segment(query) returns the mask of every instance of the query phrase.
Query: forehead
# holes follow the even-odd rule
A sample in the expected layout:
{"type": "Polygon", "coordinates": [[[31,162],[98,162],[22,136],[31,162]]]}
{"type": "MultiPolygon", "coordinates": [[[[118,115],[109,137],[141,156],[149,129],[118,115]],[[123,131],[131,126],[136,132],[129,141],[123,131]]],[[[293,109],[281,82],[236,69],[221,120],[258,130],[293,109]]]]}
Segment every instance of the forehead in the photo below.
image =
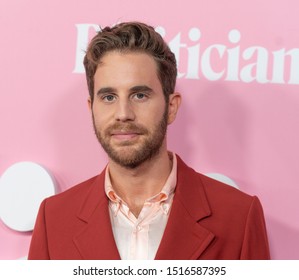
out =
{"type": "Polygon", "coordinates": [[[141,50],[109,50],[111,51],[107,51],[101,58],[99,62],[99,66],[108,61],[113,61],[114,59],[127,58],[128,58],[136,60],[146,60],[150,61],[155,64],[156,64],[154,57],[146,52],[141,50]]]}
{"type": "Polygon", "coordinates": [[[143,75],[153,75],[157,76],[158,67],[156,62],[153,57],[143,52],[128,52],[110,51],[103,56],[100,61],[97,68],[95,75],[100,72],[102,74],[113,72],[115,76],[115,74],[127,74],[125,75],[133,74],[138,75],[136,74],[143,75]]]}

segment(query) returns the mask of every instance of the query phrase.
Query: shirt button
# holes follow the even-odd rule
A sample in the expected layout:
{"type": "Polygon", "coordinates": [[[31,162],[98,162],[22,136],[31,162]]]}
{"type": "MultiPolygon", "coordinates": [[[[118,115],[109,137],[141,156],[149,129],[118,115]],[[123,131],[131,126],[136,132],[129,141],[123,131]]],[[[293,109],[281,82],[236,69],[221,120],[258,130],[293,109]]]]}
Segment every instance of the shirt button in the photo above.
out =
{"type": "Polygon", "coordinates": [[[142,228],[142,226],[138,225],[137,224],[136,231],[136,232],[140,231],[142,228]]]}
{"type": "Polygon", "coordinates": [[[162,207],[165,213],[168,213],[169,208],[168,205],[163,204],[162,207]]]}

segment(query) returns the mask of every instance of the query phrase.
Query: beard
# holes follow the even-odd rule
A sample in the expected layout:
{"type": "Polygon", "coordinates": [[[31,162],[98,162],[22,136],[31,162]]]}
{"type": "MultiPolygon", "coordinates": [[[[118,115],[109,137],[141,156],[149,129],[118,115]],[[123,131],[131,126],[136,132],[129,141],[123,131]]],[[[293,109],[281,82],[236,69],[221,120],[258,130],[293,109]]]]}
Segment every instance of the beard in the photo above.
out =
{"type": "Polygon", "coordinates": [[[163,116],[159,122],[151,132],[146,127],[129,122],[121,122],[115,123],[102,131],[97,126],[94,118],[94,114],[92,114],[93,125],[96,136],[99,142],[109,157],[111,159],[116,163],[125,168],[132,169],[151,159],[158,154],[165,138],[167,130],[168,106],[166,106],[163,116]],[[111,142],[112,132],[121,130],[122,132],[131,131],[138,134],[136,142],[131,140],[123,141],[116,146],[115,148],[111,142]]]}

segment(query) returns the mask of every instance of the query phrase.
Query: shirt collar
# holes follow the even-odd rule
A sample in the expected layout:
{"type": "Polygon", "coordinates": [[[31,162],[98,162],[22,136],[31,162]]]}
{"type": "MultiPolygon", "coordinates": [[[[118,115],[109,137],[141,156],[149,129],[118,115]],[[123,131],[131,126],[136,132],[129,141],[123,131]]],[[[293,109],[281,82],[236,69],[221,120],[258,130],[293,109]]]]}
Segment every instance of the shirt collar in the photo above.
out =
{"type": "MultiPolygon", "coordinates": [[[[148,202],[164,202],[171,198],[172,198],[172,194],[174,193],[177,181],[177,161],[175,153],[173,153],[169,152],[169,156],[172,160],[172,169],[161,191],[157,194],[150,198],[145,201],[148,202]]],[[[109,172],[109,165],[108,165],[105,172],[105,180],[104,182],[105,192],[110,201],[118,204],[125,203],[116,193],[113,188],[111,182],[109,172]]]]}

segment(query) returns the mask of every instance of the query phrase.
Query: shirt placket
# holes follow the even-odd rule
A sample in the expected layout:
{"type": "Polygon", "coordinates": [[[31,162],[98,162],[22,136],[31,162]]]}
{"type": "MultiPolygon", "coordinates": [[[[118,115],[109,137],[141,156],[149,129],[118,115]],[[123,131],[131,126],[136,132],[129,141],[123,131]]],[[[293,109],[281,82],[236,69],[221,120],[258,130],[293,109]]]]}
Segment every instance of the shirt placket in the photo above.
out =
{"type": "Polygon", "coordinates": [[[133,259],[147,259],[148,257],[149,235],[150,223],[153,218],[159,210],[159,206],[160,202],[146,202],[141,211],[137,220],[136,218],[134,223],[131,237],[130,258],[133,259]]]}

